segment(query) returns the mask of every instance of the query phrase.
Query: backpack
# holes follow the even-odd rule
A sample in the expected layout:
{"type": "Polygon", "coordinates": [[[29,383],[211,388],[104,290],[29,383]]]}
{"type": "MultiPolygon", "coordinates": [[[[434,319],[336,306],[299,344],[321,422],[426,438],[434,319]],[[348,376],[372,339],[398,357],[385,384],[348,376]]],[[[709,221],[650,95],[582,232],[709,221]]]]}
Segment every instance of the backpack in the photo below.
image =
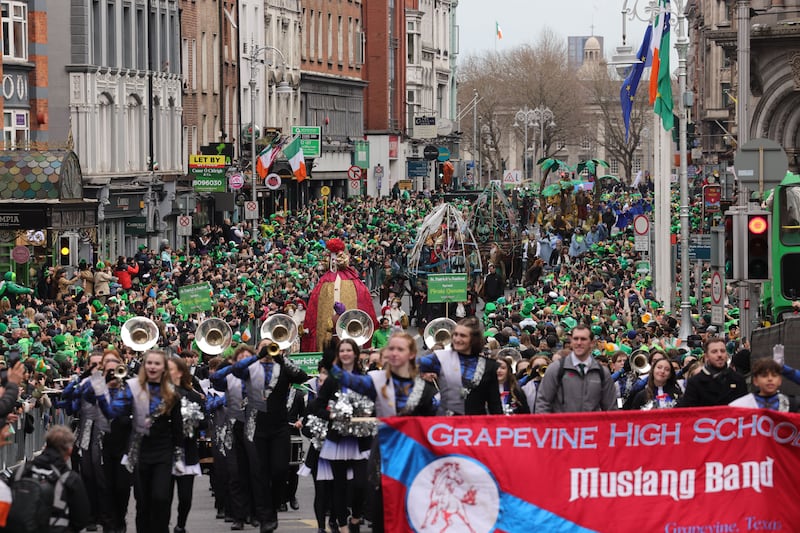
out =
{"type": "Polygon", "coordinates": [[[65,507],[64,501],[54,502],[57,493],[61,501],[62,488],[65,481],[70,472],[68,468],[62,475],[54,466],[47,469],[36,467],[29,462],[19,467],[11,485],[12,502],[7,521],[6,531],[17,533],[38,533],[50,531],[50,521],[53,508],[56,503],[61,507],[65,507]]]}

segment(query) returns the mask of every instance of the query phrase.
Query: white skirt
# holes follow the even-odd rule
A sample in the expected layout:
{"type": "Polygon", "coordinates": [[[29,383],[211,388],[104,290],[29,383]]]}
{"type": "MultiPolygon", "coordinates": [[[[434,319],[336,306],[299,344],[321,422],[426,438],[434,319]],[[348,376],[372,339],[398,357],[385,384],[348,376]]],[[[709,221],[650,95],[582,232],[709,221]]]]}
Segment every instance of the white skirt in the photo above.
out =
{"type": "MultiPolygon", "coordinates": [[[[317,466],[317,475],[316,479],[319,481],[333,481],[333,472],[329,461],[319,458],[317,466]]],[[[352,480],[354,476],[353,469],[348,467],[347,472],[347,479],[352,480]]],[[[298,473],[300,475],[309,475],[301,473],[304,466],[310,475],[311,471],[303,465],[298,473]]]]}
{"type": "Polygon", "coordinates": [[[177,472],[177,471],[173,465],[172,474],[174,476],[197,476],[202,475],[201,467],[199,463],[191,465],[185,465],[182,473],[177,472]]]}
{"type": "Polygon", "coordinates": [[[359,450],[358,440],[354,437],[342,437],[339,443],[326,439],[320,451],[320,459],[335,460],[361,460],[368,459],[370,454],[369,450],[363,451],[359,450]]]}

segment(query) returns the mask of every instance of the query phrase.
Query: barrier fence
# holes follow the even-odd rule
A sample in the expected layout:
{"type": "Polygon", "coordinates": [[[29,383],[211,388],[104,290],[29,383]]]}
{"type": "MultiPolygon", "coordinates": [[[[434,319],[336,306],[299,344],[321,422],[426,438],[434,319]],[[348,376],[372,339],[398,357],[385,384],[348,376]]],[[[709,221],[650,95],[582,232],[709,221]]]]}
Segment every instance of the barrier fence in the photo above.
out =
{"type": "Polygon", "coordinates": [[[33,430],[30,434],[25,432],[25,415],[20,415],[18,421],[13,424],[14,434],[9,437],[10,444],[0,448],[0,466],[4,469],[9,468],[27,459],[31,459],[35,453],[41,450],[45,443],[45,434],[50,427],[55,424],[71,425],[72,417],[68,416],[63,410],[53,407],[48,408],[34,407],[27,412],[33,419],[33,430]]]}

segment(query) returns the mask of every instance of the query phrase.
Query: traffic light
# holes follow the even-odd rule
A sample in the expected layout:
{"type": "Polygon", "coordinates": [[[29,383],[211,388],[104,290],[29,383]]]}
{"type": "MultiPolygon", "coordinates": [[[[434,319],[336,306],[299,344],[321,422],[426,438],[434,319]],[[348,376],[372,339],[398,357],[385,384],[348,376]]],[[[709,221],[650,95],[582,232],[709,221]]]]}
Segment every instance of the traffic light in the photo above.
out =
{"type": "Polygon", "coordinates": [[[733,215],[726,213],[724,216],[724,275],[726,280],[734,280],[734,219],[733,215]]]}
{"type": "Polygon", "coordinates": [[[760,213],[748,213],[747,218],[747,240],[746,259],[747,269],[745,279],[752,280],[764,280],[769,279],[770,245],[769,219],[766,212],[760,213]]]}
{"type": "Polygon", "coordinates": [[[71,262],[70,260],[71,256],[70,241],[70,237],[60,237],[59,244],[59,250],[60,266],[70,266],[71,262]]]}

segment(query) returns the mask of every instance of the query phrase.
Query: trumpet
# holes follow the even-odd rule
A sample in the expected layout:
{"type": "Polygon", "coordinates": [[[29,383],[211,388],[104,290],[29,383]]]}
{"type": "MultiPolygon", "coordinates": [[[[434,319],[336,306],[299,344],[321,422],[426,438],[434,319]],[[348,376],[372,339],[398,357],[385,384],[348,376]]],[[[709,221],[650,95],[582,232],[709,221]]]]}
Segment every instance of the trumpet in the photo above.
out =
{"type": "Polygon", "coordinates": [[[539,378],[543,378],[547,370],[548,366],[549,365],[542,365],[537,368],[537,373],[539,377],[539,378]]]}
{"type": "Polygon", "coordinates": [[[129,373],[128,369],[125,365],[119,364],[113,371],[113,375],[115,379],[122,380],[126,379],[129,373]]]}
{"type": "Polygon", "coordinates": [[[271,357],[276,357],[280,354],[281,350],[281,349],[278,343],[272,342],[267,347],[267,354],[271,357]]]}

